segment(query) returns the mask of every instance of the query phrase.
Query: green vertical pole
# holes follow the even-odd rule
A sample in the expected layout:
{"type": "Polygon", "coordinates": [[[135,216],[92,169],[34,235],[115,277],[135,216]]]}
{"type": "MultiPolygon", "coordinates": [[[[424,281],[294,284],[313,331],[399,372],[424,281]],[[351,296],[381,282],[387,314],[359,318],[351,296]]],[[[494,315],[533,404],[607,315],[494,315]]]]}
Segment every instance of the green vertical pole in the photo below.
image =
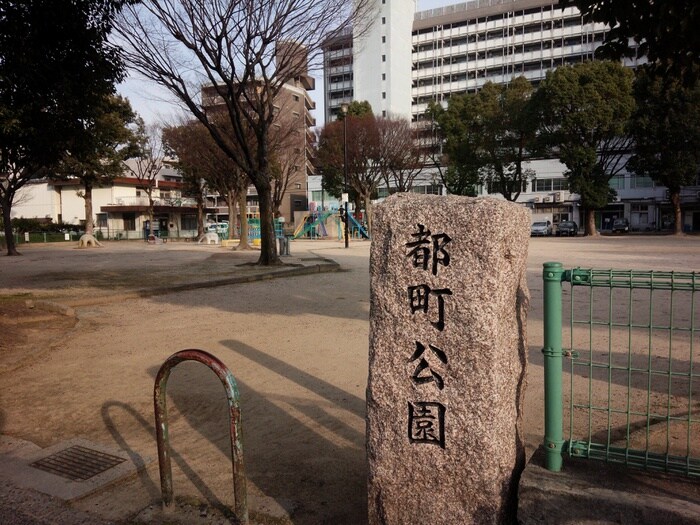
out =
{"type": "Polygon", "coordinates": [[[560,471],[562,464],[563,431],[562,364],[562,290],[561,282],[564,274],[563,265],[557,262],[548,262],[543,265],[544,320],[544,369],[545,381],[544,385],[545,403],[545,465],[548,470],[556,472],[560,471]]]}

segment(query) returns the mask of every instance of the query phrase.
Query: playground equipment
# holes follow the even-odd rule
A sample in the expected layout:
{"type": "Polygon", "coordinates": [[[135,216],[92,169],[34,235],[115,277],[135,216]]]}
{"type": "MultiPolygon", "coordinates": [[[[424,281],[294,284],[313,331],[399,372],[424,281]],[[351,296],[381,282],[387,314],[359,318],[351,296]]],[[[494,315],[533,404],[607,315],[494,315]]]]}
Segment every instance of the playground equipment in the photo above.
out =
{"type": "Polygon", "coordinates": [[[329,237],[325,225],[328,218],[336,213],[332,211],[327,211],[325,212],[313,212],[304,216],[295,230],[293,238],[308,237],[314,238],[323,237],[329,237]]]}
{"type": "MultiPolygon", "coordinates": [[[[303,216],[295,230],[293,238],[296,239],[304,237],[312,238],[312,239],[329,237],[326,225],[329,219],[335,220],[339,240],[344,239],[344,234],[343,219],[339,211],[321,211],[313,212],[303,216]]],[[[370,237],[365,229],[350,211],[349,215],[350,235],[359,238],[369,239],[370,237]]]]}
{"type": "Polygon", "coordinates": [[[348,212],[349,220],[352,227],[350,228],[351,236],[356,236],[359,238],[371,239],[369,235],[363,226],[357,221],[352,212],[348,212]]]}

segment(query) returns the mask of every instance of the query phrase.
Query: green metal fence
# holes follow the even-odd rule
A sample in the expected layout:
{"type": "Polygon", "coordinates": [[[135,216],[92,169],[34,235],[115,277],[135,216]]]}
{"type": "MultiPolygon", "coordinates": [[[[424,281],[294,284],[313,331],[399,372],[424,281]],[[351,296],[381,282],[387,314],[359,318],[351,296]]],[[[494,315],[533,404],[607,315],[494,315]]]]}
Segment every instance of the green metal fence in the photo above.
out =
{"type": "Polygon", "coordinates": [[[545,443],[547,469],[557,471],[561,468],[562,454],[699,477],[700,473],[700,328],[698,297],[700,289],[700,273],[688,272],[577,269],[565,270],[560,263],[544,263],[544,292],[545,443]],[[568,415],[568,436],[564,440],[564,420],[568,415]],[[568,304],[565,308],[563,298],[568,296],[568,304]]]}

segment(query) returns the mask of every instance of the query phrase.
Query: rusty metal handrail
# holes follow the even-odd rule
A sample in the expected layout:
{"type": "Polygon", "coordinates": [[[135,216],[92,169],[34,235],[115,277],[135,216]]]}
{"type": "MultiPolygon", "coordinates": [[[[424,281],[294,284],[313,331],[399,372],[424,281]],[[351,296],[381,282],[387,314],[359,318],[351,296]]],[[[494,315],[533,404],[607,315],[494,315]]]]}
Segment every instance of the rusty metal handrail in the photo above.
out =
{"type": "Polygon", "coordinates": [[[173,500],[172,470],[171,466],[167,416],[166,395],[166,387],[171,370],[180,362],[190,360],[204,364],[214,371],[222,382],[226,391],[229,407],[229,414],[234,496],[234,512],[241,525],[248,525],[246,482],[243,460],[241,425],[241,413],[239,403],[239,393],[235,379],[230,371],[219,359],[205,351],[196,349],[187,349],[175,353],[166,360],[158,372],[155,383],[154,394],[155,417],[161,486],[164,507],[170,507],[173,500]]]}

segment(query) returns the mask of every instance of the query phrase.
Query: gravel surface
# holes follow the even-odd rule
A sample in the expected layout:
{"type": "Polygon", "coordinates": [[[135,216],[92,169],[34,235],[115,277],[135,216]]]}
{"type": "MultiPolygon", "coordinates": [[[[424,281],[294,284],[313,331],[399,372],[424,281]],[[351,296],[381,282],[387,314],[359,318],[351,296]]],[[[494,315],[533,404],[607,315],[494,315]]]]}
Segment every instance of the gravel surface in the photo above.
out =
{"type": "MultiPolygon", "coordinates": [[[[322,264],[321,257],[338,261],[343,271],[207,287],[195,284],[249,275],[261,270],[239,265],[256,259],[256,254],[178,243],[156,246],[126,242],[105,243],[105,248],[81,250],[65,245],[22,246],[23,257],[0,257],[0,304],[17,306],[7,317],[21,316],[26,300],[47,300],[74,307],[75,319],[69,323],[60,313],[48,312],[42,320],[11,325],[26,356],[0,348],[0,432],[45,447],[76,436],[117,447],[141,457],[157,457],[154,440],[152,395],[154,378],[162,362],[178,349],[197,348],[208,350],[223,360],[235,375],[242,397],[244,454],[254,523],[359,525],[366,519],[365,404],[369,303],[368,242],[353,242],[347,251],[336,241],[294,241],[291,248],[296,265],[322,264]],[[148,296],[142,290],[194,283],[193,289],[148,296]]],[[[220,381],[200,364],[184,363],[173,372],[168,387],[175,496],[191,510],[207,504],[211,516],[233,503],[225,396],[220,381]]],[[[530,240],[528,279],[531,295],[528,335],[531,350],[524,430],[531,453],[542,439],[542,262],[556,259],[568,266],[700,270],[700,237],[630,236],[596,238],[546,238],[530,240]]],[[[0,523],[128,523],[160,500],[157,461],[141,473],[69,505],[38,494],[0,483],[0,523]]],[[[152,514],[142,522],[159,522],[152,514]]]]}

